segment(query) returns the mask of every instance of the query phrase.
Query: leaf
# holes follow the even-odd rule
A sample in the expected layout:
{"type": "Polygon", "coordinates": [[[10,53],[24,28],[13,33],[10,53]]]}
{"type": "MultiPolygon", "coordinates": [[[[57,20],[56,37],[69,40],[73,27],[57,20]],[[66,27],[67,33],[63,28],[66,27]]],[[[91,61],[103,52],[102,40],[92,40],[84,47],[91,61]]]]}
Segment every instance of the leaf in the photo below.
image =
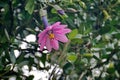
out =
{"type": "Polygon", "coordinates": [[[120,33],[116,34],[113,34],[113,37],[119,39],[120,39],[120,33]]]}
{"type": "Polygon", "coordinates": [[[14,50],[12,48],[10,54],[10,59],[13,64],[16,62],[16,58],[14,52],[14,50]]]}
{"type": "Polygon", "coordinates": [[[25,7],[25,10],[28,11],[29,14],[32,14],[34,10],[35,5],[34,4],[34,0],[28,0],[25,7]]]}
{"type": "Polygon", "coordinates": [[[106,27],[102,27],[99,31],[99,33],[102,34],[100,35],[105,34],[111,31],[111,27],[109,26],[104,26],[106,27]]]}
{"type": "Polygon", "coordinates": [[[45,66],[46,58],[47,55],[46,54],[42,54],[42,57],[40,59],[45,66]]]}
{"type": "Polygon", "coordinates": [[[55,13],[56,15],[57,11],[53,8],[52,7],[51,13],[55,13]]]}
{"type": "Polygon", "coordinates": [[[35,34],[35,31],[34,30],[30,28],[26,28],[26,30],[31,32],[31,33],[35,34]]]}
{"type": "Polygon", "coordinates": [[[25,65],[28,65],[29,61],[23,61],[17,65],[19,68],[20,68],[25,65]]]}
{"type": "Polygon", "coordinates": [[[113,74],[115,71],[114,63],[112,61],[110,64],[109,62],[109,67],[107,68],[107,72],[111,74],[113,74]]]}
{"type": "Polygon", "coordinates": [[[73,66],[70,62],[68,62],[63,66],[63,70],[65,74],[70,74],[71,70],[72,72],[73,66]]]}
{"type": "Polygon", "coordinates": [[[7,65],[4,70],[9,71],[10,71],[10,70],[12,66],[13,65],[7,65]]]}
{"type": "Polygon", "coordinates": [[[5,29],[4,28],[5,34],[8,40],[10,40],[10,38],[7,30],[5,29]]]}
{"type": "Polygon", "coordinates": [[[87,8],[85,3],[82,1],[79,2],[79,3],[82,8],[86,9],[87,8]]]}
{"type": "Polygon", "coordinates": [[[73,20],[71,18],[67,18],[66,21],[70,26],[75,28],[76,26],[74,24],[73,20]]]}
{"type": "Polygon", "coordinates": [[[106,20],[111,18],[110,17],[110,16],[106,10],[103,10],[104,19],[106,20]]]}
{"type": "Polygon", "coordinates": [[[0,71],[4,69],[4,67],[2,63],[2,58],[0,56],[0,71]]]}
{"type": "Polygon", "coordinates": [[[71,55],[71,53],[67,55],[67,59],[72,62],[74,62],[77,58],[78,57],[74,54],[76,53],[72,53],[71,55]]]}
{"type": "Polygon", "coordinates": [[[28,76],[26,80],[33,80],[34,76],[35,75],[30,75],[29,78],[28,76]]]}
{"type": "Polygon", "coordinates": [[[71,43],[74,44],[82,44],[84,42],[83,39],[75,38],[71,40],[71,43]]]}
{"type": "Polygon", "coordinates": [[[87,58],[92,58],[93,56],[93,54],[91,53],[84,53],[83,56],[87,58]]]}
{"type": "Polygon", "coordinates": [[[18,55],[18,59],[17,57],[16,62],[18,64],[22,62],[24,60],[24,56],[27,55],[25,53],[21,53],[19,57],[18,55]]]}
{"type": "Polygon", "coordinates": [[[76,29],[72,30],[71,34],[70,32],[68,36],[70,40],[74,39],[78,33],[78,31],[79,30],[76,29]]]}

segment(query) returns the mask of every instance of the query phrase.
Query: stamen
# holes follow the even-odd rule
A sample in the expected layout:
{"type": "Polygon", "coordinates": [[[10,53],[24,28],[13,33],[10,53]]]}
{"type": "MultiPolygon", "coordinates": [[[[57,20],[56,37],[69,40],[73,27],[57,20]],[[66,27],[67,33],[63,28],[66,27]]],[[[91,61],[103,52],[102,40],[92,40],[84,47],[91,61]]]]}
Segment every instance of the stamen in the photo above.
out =
{"type": "Polygon", "coordinates": [[[53,33],[49,33],[49,37],[50,39],[54,39],[54,34],[53,33]]]}

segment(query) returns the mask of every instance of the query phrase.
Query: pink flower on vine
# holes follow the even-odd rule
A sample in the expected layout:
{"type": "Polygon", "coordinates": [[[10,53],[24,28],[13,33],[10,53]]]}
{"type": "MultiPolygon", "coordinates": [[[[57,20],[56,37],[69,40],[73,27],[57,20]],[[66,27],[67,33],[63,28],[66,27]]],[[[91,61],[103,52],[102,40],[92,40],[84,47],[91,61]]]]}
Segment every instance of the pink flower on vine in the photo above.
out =
{"type": "Polygon", "coordinates": [[[71,30],[67,28],[67,25],[63,25],[59,23],[61,22],[57,22],[52,25],[48,26],[47,26],[45,30],[44,30],[40,33],[38,34],[39,40],[38,38],[38,42],[40,45],[40,50],[44,50],[43,49],[45,45],[49,52],[52,50],[52,48],[56,50],[60,49],[59,48],[59,44],[58,43],[59,41],[64,43],[69,41],[68,40],[68,39],[65,34],[69,33],[70,31],[71,33],[71,30]]]}

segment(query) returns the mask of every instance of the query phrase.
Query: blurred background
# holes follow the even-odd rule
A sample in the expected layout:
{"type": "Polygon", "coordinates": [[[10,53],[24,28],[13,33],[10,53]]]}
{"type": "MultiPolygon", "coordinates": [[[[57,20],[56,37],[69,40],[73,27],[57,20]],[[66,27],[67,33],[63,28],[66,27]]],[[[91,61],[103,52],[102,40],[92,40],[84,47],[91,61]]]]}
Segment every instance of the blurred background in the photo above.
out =
{"type": "Polygon", "coordinates": [[[120,80],[120,0],[0,0],[0,80],[120,80]],[[48,21],[51,25],[59,20],[62,24],[66,24],[72,31],[67,35],[69,42],[65,44],[59,43],[60,47],[58,51],[53,50],[50,54],[45,47],[43,51],[40,51],[38,41],[38,35],[44,28],[39,11],[41,9],[47,10],[47,15],[48,21]],[[65,15],[60,15],[56,9],[56,5],[60,7],[61,9],[65,11],[65,15]]]}

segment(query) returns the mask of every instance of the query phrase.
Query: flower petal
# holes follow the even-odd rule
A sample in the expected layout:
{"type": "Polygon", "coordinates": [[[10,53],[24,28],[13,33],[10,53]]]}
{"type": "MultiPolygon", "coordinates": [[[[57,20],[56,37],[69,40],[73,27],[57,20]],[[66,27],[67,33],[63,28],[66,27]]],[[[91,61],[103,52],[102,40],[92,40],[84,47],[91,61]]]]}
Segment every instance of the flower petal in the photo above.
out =
{"type": "Polygon", "coordinates": [[[56,50],[60,49],[59,48],[59,45],[57,40],[56,39],[52,39],[51,42],[52,47],[56,50]]]}
{"type": "Polygon", "coordinates": [[[45,45],[47,37],[47,35],[45,36],[44,37],[40,43],[40,50],[42,51],[45,45]]]}
{"type": "Polygon", "coordinates": [[[60,25],[61,22],[57,22],[51,25],[52,27],[56,27],[60,25]]]}
{"type": "Polygon", "coordinates": [[[47,32],[45,29],[43,32],[42,30],[42,32],[38,34],[39,40],[38,38],[38,43],[41,43],[45,36],[46,36],[47,32]]]}
{"type": "Polygon", "coordinates": [[[49,52],[51,52],[52,48],[50,41],[50,39],[48,37],[46,41],[46,46],[49,52]]]}
{"type": "Polygon", "coordinates": [[[68,41],[67,37],[63,34],[55,34],[55,38],[60,41],[63,42],[68,42],[68,41]]]}
{"type": "Polygon", "coordinates": [[[56,25],[56,27],[53,27],[53,30],[59,30],[63,29],[67,27],[67,25],[56,25]]]}
{"type": "Polygon", "coordinates": [[[64,34],[72,32],[70,31],[72,30],[65,28],[67,29],[55,30],[52,32],[55,34],[64,34]]]}
{"type": "Polygon", "coordinates": [[[65,28],[67,29],[64,29],[62,33],[67,34],[65,33],[70,33],[71,31],[72,30],[65,28]]]}

